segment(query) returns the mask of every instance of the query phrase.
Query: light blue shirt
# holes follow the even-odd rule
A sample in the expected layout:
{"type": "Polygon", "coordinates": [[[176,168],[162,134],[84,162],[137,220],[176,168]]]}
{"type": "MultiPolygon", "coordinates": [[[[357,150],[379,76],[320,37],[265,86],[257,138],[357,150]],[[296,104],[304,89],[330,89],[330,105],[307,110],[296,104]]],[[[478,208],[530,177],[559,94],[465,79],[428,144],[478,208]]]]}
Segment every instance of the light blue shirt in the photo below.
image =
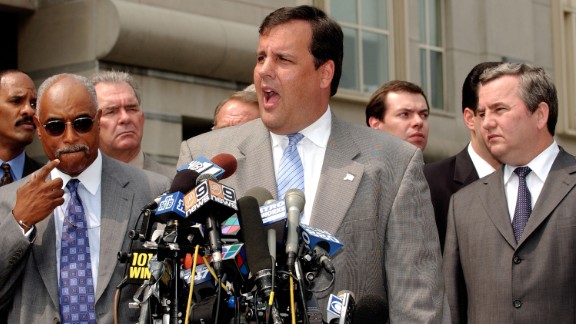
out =
{"type": "MultiPolygon", "coordinates": [[[[0,164],[4,163],[5,162],[9,164],[11,169],[11,174],[14,181],[21,179],[23,174],[25,159],[25,152],[23,152],[15,158],[9,161],[4,161],[0,160],[0,164]]],[[[3,176],[3,171],[2,174],[3,176]]]]}

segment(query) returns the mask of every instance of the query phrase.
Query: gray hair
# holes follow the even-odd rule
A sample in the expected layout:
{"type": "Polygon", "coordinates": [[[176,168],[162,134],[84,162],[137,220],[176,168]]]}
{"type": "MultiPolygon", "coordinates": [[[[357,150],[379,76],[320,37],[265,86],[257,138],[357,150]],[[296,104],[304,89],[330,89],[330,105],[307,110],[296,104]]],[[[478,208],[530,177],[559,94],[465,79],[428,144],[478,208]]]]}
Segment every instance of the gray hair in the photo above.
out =
{"type": "Polygon", "coordinates": [[[110,71],[101,71],[94,74],[90,79],[90,80],[95,87],[99,83],[126,83],[131,86],[135,94],[137,100],[140,105],[141,103],[141,99],[139,91],[139,87],[137,83],[132,76],[128,73],[119,71],[112,70],[110,71]]]}
{"type": "Polygon", "coordinates": [[[81,82],[86,88],[90,94],[92,99],[93,107],[96,112],[98,106],[96,92],[93,85],[86,77],[78,75],[72,74],[64,73],[52,76],[45,80],[40,86],[38,90],[37,104],[36,111],[36,116],[39,117],[42,106],[41,107],[42,98],[48,88],[58,81],[64,78],[69,77],[81,82]]]}
{"type": "Polygon", "coordinates": [[[483,85],[491,81],[506,75],[515,76],[519,77],[520,83],[519,96],[528,108],[530,112],[534,112],[542,101],[549,106],[549,113],[547,127],[551,135],[554,135],[558,116],[558,101],[556,88],[551,78],[545,72],[543,68],[523,63],[503,63],[495,67],[486,69],[480,76],[479,81],[483,85]]]}

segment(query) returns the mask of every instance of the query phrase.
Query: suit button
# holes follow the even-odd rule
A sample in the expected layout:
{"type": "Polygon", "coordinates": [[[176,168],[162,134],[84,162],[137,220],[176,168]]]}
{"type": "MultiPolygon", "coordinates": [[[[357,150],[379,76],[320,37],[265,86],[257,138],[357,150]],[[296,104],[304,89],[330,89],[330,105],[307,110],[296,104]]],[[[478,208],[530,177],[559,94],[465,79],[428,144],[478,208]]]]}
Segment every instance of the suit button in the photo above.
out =
{"type": "Polygon", "coordinates": [[[520,264],[522,261],[523,260],[519,257],[515,255],[513,258],[513,263],[516,264],[520,264]]]}
{"type": "Polygon", "coordinates": [[[521,308],[522,304],[523,303],[519,300],[514,300],[513,305],[514,307],[518,309],[519,308],[521,308]]]}

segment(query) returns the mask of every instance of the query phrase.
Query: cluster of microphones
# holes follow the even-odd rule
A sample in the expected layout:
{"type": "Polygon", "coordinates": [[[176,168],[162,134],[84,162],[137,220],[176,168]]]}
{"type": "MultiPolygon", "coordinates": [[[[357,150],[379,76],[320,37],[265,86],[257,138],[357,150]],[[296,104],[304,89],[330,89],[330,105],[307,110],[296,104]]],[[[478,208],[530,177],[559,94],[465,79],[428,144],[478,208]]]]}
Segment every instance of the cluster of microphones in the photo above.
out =
{"type": "Polygon", "coordinates": [[[330,259],[344,247],[333,234],[299,222],[305,203],[304,193],[297,189],[290,189],[281,200],[275,200],[269,191],[261,187],[251,188],[242,198],[237,198],[235,189],[219,182],[236,172],[237,162],[233,155],[222,153],[209,160],[201,157],[180,167],[169,190],[142,209],[141,220],[129,235],[133,242],[141,242],[137,249],[133,243],[128,252],[119,252],[119,261],[126,263],[126,277],[119,287],[129,284],[140,285],[129,307],[141,310],[139,323],[245,323],[249,322],[282,324],[289,323],[385,323],[388,317],[386,303],[381,296],[368,295],[356,302],[352,291],[342,291],[329,297],[325,319],[313,293],[328,290],[334,282],[336,270],[330,259]],[[312,289],[319,271],[326,271],[332,279],[327,287],[312,289]]]}

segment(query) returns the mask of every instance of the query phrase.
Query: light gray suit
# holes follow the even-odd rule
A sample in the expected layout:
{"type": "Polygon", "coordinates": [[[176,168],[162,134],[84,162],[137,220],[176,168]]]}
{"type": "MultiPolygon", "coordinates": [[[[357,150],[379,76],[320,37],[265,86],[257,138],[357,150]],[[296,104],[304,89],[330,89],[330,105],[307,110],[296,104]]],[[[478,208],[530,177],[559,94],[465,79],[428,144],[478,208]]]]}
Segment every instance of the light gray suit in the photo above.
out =
{"type": "MultiPolygon", "coordinates": [[[[365,127],[344,122],[332,115],[332,126],[311,218],[311,226],[321,228],[335,234],[344,244],[344,250],[332,258],[336,268],[336,278],[334,286],[329,290],[317,296],[324,313],[328,295],[345,289],[355,292],[357,299],[369,294],[381,295],[388,299],[391,323],[439,323],[448,313],[447,306],[443,309],[444,286],[441,271],[441,258],[439,245],[428,188],[422,172],[422,152],[391,135],[365,127]]],[[[220,153],[230,153],[238,159],[237,172],[223,182],[235,189],[240,198],[250,188],[261,186],[277,196],[270,136],[260,118],[242,125],[217,130],[189,139],[181,144],[179,166],[200,155],[210,158],[220,153]]],[[[317,281],[317,288],[328,286],[327,276],[323,275],[317,281]]]]}
{"type": "Polygon", "coordinates": [[[169,178],[169,179],[173,179],[176,173],[176,169],[175,167],[171,167],[161,164],[153,159],[149,154],[145,153],[143,153],[143,159],[144,157],[143,165],[143,169],[146,170],[160,174],[161,174],[169,178]]]}
{"type": "Polygon", "coordinates": [[[503,168],[455,193],[452,197],[450,205],[443,266],[453,323],[576,323],[576,189],[576,159],[561,149],[553,165],[519,242],[515,241],[505,196],[503,180],[503,168]]]}
{"type": "MultiPolygon", "coordinates": [[[[0,236],[2,240],[0,247],[0,308],[11,307],[8,312],[8,323],[55,323],[59,321],[58,287],[55,243],[56,239],[53,215],[36,224],[35,240],[31,244],[23,235],[11,212],[16,199],[15,190],[29,179],[27,177],[0,189],[0,236]]],[[[169,180],[163,176],[140,170],[102,155],[103,161],[101,187],[101,220],[100,263],[98,271],[98,283],[96,289],[96,316],[98,323],[112,323],[115,287],[120,283],[124,275],[125,266],[117,262],[117,252],[128,251],[129,241],[126,233],[135,226],[141,208],[170,186],[169,180]]],[[[128,308],[127,302],[132,299],[136,286],[127,286],[123,291],[119,309],[121,323],[128,323],[136,314],[128,308]]]]}

